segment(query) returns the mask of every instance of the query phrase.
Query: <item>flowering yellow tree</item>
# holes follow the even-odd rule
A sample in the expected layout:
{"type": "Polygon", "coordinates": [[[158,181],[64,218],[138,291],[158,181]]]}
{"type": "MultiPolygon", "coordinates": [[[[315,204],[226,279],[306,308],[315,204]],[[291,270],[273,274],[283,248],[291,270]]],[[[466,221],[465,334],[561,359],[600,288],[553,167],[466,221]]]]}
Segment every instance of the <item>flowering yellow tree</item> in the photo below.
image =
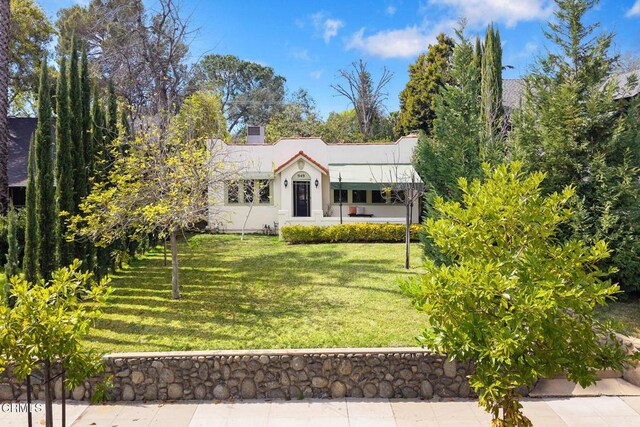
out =
{"type": "Polygon", "coordinates": [[[187,113],[174,117],[166,132],[155,126],[137,132],[136,136],[125,141],[115,140],[111,148],[114,161],[107,180],[96,184],[80,208],[82,213],[72,220],[71,232],[88,238],[100,245],[107,245],[119,238],[126,236],[138,238],[157,231],[161,237],[169,237],[171,242],[172,266],[172,295],[175,300],[180,298],[178,274],[178,257],[177,236],[181,231],[193,229],[196,224],[215,214],[220,203],[214,196],[223,193],[222,188],[225,182],[236,178],[236,172],[223,143],[218,139],[213,139],[211,133],[218,129],[226,131],[224,127],[201,127],[202,117],[193,109],[186,109],[187,113]],[[125,146],[125,150],[117,149],[125,146]]]}

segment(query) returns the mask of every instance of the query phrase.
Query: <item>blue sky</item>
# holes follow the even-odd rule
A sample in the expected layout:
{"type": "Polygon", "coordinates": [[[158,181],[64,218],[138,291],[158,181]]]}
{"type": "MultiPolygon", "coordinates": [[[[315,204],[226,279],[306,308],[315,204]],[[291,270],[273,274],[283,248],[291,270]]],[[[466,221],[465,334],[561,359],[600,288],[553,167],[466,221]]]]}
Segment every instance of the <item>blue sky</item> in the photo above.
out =
{"type": "MultiPolygon", "coordinates": [[[[398,95],[408,81],[408,66],[432,43],[439,32],[453,33],[452,29],[459,17],[466,17],[468,35],[481,34],[488,23],[494,21],[500,29],[503,43],[503,62],[515,68],[504,72],[504,78],[514,78],[524,75],[537,54],[544,52],[545,41],[542,31],[553,10],[553,2],[548,0],[378,0],[307,1],[297,0],[181,0],[184,14],[191,15],[191,25],[199,30],[193,37],[190,62],[208,53],[230,54],[273,67],[277,73],[286,77],[288,89],[292,92],[301,87],[307,89],[316,101],[320,111],[325,118],[332,111],[340,111],[350,108],[344,99],[336,96],[330,85],[336,81],[337,70],[349,67],[351,62],[363,58],[375,78],[385,66],[395,74],[388,87],[387,110],[398,110],[398,95]]],[[[602,0],[588,19],[600,21],[604,30],[616,33],[614,51],[640,57],[640,0],[602,0]]],[[[53,19],[58,9],[76,3],[85,4],[87,0],[36,0],[53,19]]],[[[155,1],[144,1],[152,9],[155,1]]]]}

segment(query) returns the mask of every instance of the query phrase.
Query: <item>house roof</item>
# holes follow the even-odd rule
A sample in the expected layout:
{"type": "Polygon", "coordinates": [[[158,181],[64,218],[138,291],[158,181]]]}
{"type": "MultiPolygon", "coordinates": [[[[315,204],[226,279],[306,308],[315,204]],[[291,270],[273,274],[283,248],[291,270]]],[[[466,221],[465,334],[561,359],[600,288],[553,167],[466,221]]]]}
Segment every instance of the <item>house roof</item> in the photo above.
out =
{"type": "Polygon", "coordinates": [[[288,160],[276,168],[275,167],[274,173],[277,173],[292,163],[300,157],[304,158],[319,169],[324,173],[327,174],[329,173],[328,169],[323,166],[318,162],[309,156],[304,153],[301,149],[298,153],[293,156],[288,160]]]}
{"type": "Polygon", "coordinates": [[[614,99],[624,99],[631,98],[638,95],[640,92],[640,69],[636,69],[628,72],[618,74],[611,77],[616,83],[616,91],[614,95],[614,99]]]}
{"type": "Polygon", "coordinates": [[[520,103],[524,93],[525,86],[524,79],[503,79],[503,85],[502,102],[504,107],[508,112],[512,110],[520,107],[520,103]]]}
{"type": "Polygon", "coordinates": [[[25,187],[27,180],[28,158],[29,148],[30,142],[35,133],[37,125],[37,118],[26,118],[8,117],[9,138],[8,155],[8,178],[10,187],[25,187]]]}
{"type": "MultiPolygon", "coordinates": [[[[614,80],[616,84],[616,90],[613,96],[615,100],[632,98],[640,94],[640,68],[626,72],[612,75],[608,81],[614,80]]],[[[524,95],[525,85],[524,79],[503,79],[503,105],[507,112],[520,107],[520,103],[524,95]]]]}

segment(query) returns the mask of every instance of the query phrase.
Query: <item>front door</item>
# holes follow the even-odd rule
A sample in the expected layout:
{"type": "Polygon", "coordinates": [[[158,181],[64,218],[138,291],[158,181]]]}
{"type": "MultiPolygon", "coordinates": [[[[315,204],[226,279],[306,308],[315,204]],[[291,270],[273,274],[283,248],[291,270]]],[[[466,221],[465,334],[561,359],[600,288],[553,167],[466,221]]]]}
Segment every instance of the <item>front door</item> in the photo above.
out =
{"type": "Polygon", "coordinates": [[[294,208],[293,217],[310,217],[310,181],[293,181],[293,186],[294,208]]]}

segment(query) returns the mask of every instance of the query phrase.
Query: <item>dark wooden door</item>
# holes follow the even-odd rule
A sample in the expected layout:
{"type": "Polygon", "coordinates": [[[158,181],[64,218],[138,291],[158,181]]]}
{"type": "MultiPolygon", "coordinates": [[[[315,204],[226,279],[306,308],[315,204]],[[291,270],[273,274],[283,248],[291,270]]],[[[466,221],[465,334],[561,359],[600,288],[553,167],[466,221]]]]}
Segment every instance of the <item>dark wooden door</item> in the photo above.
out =
{"type": "Polygon", "coordinates": [[[293,181],[294,213],[294,217],[310,217],[310,181],[293,181]]]}

